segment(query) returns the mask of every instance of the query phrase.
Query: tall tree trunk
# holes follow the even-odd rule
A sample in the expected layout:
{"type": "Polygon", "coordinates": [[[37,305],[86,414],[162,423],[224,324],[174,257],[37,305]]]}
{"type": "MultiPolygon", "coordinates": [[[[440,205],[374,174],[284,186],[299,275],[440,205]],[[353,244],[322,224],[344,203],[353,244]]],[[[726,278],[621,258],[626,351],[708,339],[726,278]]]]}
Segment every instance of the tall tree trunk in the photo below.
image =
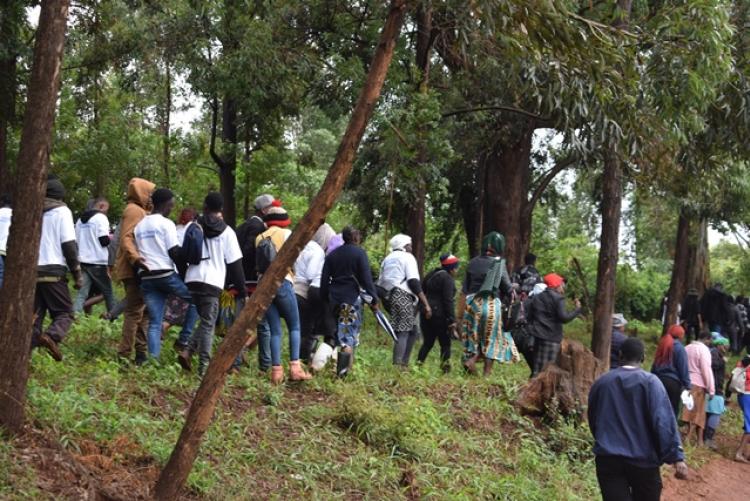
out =
{"type": "Polygon", "coordinates": [[[523,236],[530,236],[530,228],[525,228],[526,223],[530,225],[530,219],[522,217],[525,211],[530,184],[530,159],[534,126],[527,123],[518,128],[515,140],[509,144],[497,143],[487,157],[486,193],[485,198],[486,202],[484,215],[486,222],[484,234],[490,231],[498,231],[504,235],[506,242],[505,258],[511,271],[521,265],[529,243],[523,236]]]}
{"type": "MultiPolygon", "coordinates": [[[[412,239],[412,251],[417,261],[420,274],[423,272],[425,256],[425,229],[426,195],[427,191],[426,182],[423,175],[428,159],[428,153],[424,144],[421,140],[417,146],[416,166],[418,173],[416,198],[408,205],[408,213],[407,218],[408,222],[407,231],[412,239]]],[[[420,73],[420,79],[416,90],[421,94],[426,94],[428,90],[430,67],[430,57],[433,40],[432,33],[432,8],[430,0],[423,0],[418,6],[416,13],[417,28],[415,61],[420,73]]],[[[420,131],[420,136],[427,131],[420,131]]]]}
{"type": "Polygon", "coordinates": [[[15,103],[17,91],[16,71],[18,52],[18,30],[25,11],[22,2],[15,0],[5,2],[0,9],[0,40],[3,40],[4,50],[0,57],[0,194],[8,192],[12,186],[12,170],[8,160],[8,146],[10,130],[16,121],[15,114],[15,103]]]}
{"type": "Polygon", "coordinates": [[[708,223],[705,217],[701,217],[697,223],[693,225],[694,230],[691,231],[688,247],[688,288],[695,288],[701,296],[710,285],[710,274],[708,244],[708,223]]]}
{"type": "Polygon", "coordinates": [[[4,281],[0,297],[0,426],[13,433],[19,432],[23,425],[31,339],[34,287],[41,229],[41,219],[51,137],[60,82],[60,75],[69,5],[69,0],[47,0],[42,3],[37,33],[17,165],[26,182],[17,184],[14,198],[15,208],[9,237],[4,281]]]}
{"type": "Polygon", "coordinates": [[[238,135],[237,120],[238,113],[236,100],[230,97],[225,97],[223,104],[222,115],[222,140],[223,144],[222,159],[222,163],[219,167],[220,186],[220,190],[224,200],[224,207],[223,216],[226,223],[232,227],[236,226],[236,202],[235,198],[237,154],[238,135]]]}
{"type": "Polygon", "coordinates": [[[192,403],[178,441],[167,464],[159,477],[154,492],[156,499],[176,499],[192,467],[202,438],[209,425],[228,370],[247,340],[255,331],[258,320],[264,313],[280,285],[287,270],[331,210],[350,174],[358,146],[381,91],[403,21],[406,0],[392,0],[389,12],[365,82],[334,161],[320,190],[294,232],[264,275],[258,287],[227,334],[210,364],[192,403]]]}
{"type": "Polygon", "coordinates": [[[612,316],[614,309],[616,274],[619,252],[619,230],[621,215],[622,191],[622,165],[616,151],[608,151],[604,161],[603,192],[603,198],[601,206],[602,224],[597,273],[597,283],[595,301],[593,313],[594,317],[592,341],[592,350],[597,358],[605,364],[605,369],[609,366],[610,354],[612,316]]]}
{"type": "Polygon", "coordinates": [[[164,172],[166,185],[171,187],[170,164],[170,128],[172,101],[172,87],[171,70],[169,61],[165,59],[165,100],[161,118],[162,140],[162,167],[164,172]]]}
{"type": "Polygon", "coordinates": [[[667,327],[676,323],[678,306],[684,297],[688,289],[689,273],[689,254],[690,222],[686,209],[682,207],[678,221],[677,233],[675,241],[674,260],[667,302],[667,309],[663,328],[666,332],[667,327]]]}
{"type": "MultiPolygon", "coordinates": [[[[593,315],[592,350],[594,354],[604,365],[606,371],[609,367],[611,343],[612,315],[614,311],[617,264],[619,256],[619,231],[623,190],[623,166],[617,150],[616,143],[612,142],[605,147],[604,164],[602,214],[602,224],[597,273],[597,287],[593,315]]],[[[627,29],[633,0],[618,0],[612,25],[618,29],[627,29]]]]}

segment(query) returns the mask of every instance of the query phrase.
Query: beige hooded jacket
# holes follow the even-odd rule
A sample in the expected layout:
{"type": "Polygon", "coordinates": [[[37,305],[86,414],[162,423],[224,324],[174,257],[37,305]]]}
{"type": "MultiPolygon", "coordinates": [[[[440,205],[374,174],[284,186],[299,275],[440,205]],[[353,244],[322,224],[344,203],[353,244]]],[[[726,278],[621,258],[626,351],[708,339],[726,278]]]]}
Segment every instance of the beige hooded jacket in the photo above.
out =
{"type": "Polygon", "coordinates": [[[120,225],[120,239],[114,269],[114,277],[120,280],[134,277],[133,265],[139,257],[134,238],[134,228],[151,210],[151,195],[155,187],[155,183],[139,178],[132,178],[128,184],[127,205],[123,213],[120,225]]]}

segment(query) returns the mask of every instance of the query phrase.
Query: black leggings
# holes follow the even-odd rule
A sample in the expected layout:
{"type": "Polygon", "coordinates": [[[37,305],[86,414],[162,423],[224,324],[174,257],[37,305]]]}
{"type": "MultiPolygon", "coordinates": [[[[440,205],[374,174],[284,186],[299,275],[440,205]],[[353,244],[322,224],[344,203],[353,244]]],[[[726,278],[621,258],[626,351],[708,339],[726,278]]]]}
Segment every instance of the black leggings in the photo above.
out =
{"type": "Polygon", "coordinates": [[[679,408],[681,399],[682,387],[680,382],[672,378],[660,376],[659,378],[666,390],[669,399],[672,406],[675,417],[676,420],[679,415],[679,408]]]}
{"type": "Polygon", "coordinates": [[[423,339],[423,344],[420,349],[418,355],[418,362],[424,362],[434,345],[438,339],[441,352],[440,357],[443,364],[449,361],[451,353],[451,336],[447,322],[443,319],[437,318],[433,318],[429,320],[423,320],[421,324],[423,339]]]}

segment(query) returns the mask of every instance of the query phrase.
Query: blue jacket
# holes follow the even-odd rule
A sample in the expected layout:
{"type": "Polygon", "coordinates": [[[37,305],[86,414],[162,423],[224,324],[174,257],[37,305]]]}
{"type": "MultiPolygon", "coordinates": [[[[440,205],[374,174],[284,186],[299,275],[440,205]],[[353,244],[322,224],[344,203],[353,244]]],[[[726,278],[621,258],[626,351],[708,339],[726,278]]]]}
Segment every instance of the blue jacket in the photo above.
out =
{"type": "Polygon", "coordinates": [[[658,377],[665,377],[673,379],[681,383],[683,389],[690,389],[691,385],[687,359],[687,354],[685,348],[679,340],[675,339],[674,342],[672,363],[670,364],[657,366],[655,363],[652,367],[651,372],[658,377]]]}
{"type": "Polygon", "coordinates": [[[672,464],[685,459],[672,407],[663,384],[653,375],[641,369],[620,367],[604,374],[593,385],[589,394],[588,418],[591,431],[595,439],[594,454],[598,456],[613,456],[623,458],[632,465],[647,468],[658,467],[665,463],[672,464]]]}
{"type": "Polygon", "coordinates": [[[629,337],[621,331],[617,329],[612,329],[611,346],[610,369],[614,369],[621,366],[619,352],[623,342],[629,337]]]}
{"type": "Polygon", "coordinates": [[[373,303],[377,303],[378,297],[372,278],[371,270],[366,252],[360,247],[350,244],[344,244],[329,254],[325,259],[321,277],[320,293],[322,298],[329,301],[334,305],[345,304],[355,304],[359,297],[360,287],[373,297],[373,303]]]}

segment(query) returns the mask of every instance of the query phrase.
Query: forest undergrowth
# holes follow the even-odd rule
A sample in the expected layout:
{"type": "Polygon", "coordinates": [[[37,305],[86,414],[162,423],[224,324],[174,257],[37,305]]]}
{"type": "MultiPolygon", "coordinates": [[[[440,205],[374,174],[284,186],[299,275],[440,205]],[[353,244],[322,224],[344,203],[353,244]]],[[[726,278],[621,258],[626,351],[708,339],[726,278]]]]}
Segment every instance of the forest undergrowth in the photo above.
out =
{"type": "MultiPolygon", "coordinates": [[[[345,381],[336,380],[331,369],[304,383],[287,383],[275,388],[257,374],[256,351],[249,353],[250,363],[239,375],[229,377],[215,419],[207,435],[183,496],[189,499],[278,499],[304,496],[309,499],[592,499],[598,496],[589,428],[559,419],[549,422],[520,416],[512,405],[518,390],[529,375],[525,363],[497,367],[489,379],[465,376],[459,369],[460,345],[453,343],[452,372],[446,376],[439,370],[437,346],[424,366],[402,371],[390,366],[390,343],[368,315],[354,371],[345,381]]],[[[184,373],[173,359],[172,338],[165,340],[161,363],[136,369],[114,357],[121,325],[89,317],[77,322],[63,346],[65,361],[57,364],[42,350],[33,354],[27,406],[29,421],[26,434],[16,439],[0,438],[0,499],[81,498],[94,493],[113,499],[146,499],[162,465],[166,462],[178,436],[192,396],[199,383],[196,375],[184,373]]],[[[581,338],[588,328],[577,320],[567,334],[581,338]]],[[[734,431],[738,417],[733,409],[721,428],[734,431]]],[[[709,452],[691,451],[691,460],[705,461],[709,452]]]]}

